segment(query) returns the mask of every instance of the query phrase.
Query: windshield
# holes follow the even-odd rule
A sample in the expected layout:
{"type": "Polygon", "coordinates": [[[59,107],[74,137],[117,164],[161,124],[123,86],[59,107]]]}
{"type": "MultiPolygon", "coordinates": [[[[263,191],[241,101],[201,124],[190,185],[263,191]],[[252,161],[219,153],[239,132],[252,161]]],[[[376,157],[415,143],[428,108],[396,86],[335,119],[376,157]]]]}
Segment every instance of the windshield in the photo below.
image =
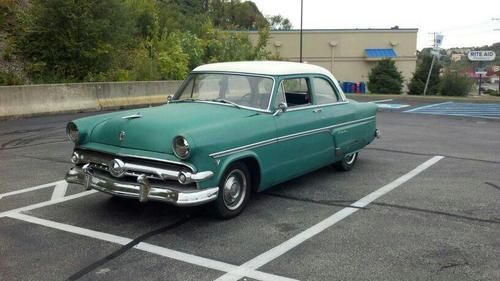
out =
{"type": "Polygon", "coordinates": [[[266,77],[231,74],[218,74],[202,73],[190,75],[183,89],[176,93],[172,101],[192,100],[211,101],[231,104],[235,106],[243,106],[267,110],[273,86],[273,79],[266,77]]]}

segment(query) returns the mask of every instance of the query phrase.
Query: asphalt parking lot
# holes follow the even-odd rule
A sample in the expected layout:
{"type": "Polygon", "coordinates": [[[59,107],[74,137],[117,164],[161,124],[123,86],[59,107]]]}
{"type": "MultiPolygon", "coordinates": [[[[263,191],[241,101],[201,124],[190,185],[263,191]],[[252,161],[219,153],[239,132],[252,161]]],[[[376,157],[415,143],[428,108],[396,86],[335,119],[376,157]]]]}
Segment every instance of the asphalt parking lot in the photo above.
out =
{"type": "Polygon", "coordinates": [[[142,204],[134,200],[119,199],[61,182],[70,164],[72,145],[65,137],[65,123],[72,119],[93,113],[50,116],[0,122],[0,280],[431,280],[500,280],[500,120],[453,116],[443,116],[403,113],[417,104],[405,108],[379,111],[377,121],[383,137],[365,148],[352,172],[342,173],[328,167],[277,186],[263,193],[255,194],[243,214],[233,220],[219,221],[207,215],[204,208],[178,208],[155,202],[142,204]]]}

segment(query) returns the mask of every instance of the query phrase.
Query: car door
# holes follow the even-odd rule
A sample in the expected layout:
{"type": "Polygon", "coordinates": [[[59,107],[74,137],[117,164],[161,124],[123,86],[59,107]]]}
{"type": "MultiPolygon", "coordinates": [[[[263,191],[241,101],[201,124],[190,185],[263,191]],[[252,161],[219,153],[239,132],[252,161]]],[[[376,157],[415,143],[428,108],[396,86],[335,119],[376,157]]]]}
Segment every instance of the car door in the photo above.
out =
{"type": "Polygon", "coordinates": [[[331,136],[328,131],[323,128],[324,122],[321,109],[314,106],[312,96],[310,77],[306,76],[295,76],[281,80],[278,90],[276,104],[284,101],[287,105],[287,111],[274,116],[277,130],[277,143],[275,153],[276,172],[273,177],[277,182],[289,179],[319,168],[327,164],[332,160],[333,154],[333,145],[331,136]]]}
{"type": "Polygon", "coordinates": [[[335,151],[335,161],[337,160],[345,154],[351,152],[353,147],[352,125],[348,124],[355,119],[355,111],[352,105],[347,100],[343,100],[338,89],[330,78],[323,76],[315,76],[311,78],[314,96],[316,103],[322,110],[322,116],[324,119],[324,126],[330,128],[330,133],[335,151]]]}

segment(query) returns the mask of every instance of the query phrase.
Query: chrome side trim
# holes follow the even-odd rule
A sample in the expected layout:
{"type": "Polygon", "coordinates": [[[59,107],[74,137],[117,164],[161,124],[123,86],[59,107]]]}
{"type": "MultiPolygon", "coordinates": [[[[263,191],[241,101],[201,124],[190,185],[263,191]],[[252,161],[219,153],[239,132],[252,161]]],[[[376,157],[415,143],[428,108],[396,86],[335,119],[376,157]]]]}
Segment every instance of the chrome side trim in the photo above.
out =
{"type": "Polygon", "coordinates": [[[314,105],[310,105],[299,107],[294,107],[288,108],[287,112],[288,111],[295,111],[309,109],[314,109],[320,107],[334,106],[338,105],[347,104],[350,102],[348,101],[341,101],[339,102],[332,103],[326,104],[314,105]]]}
{"type": "Polygon", "coordinates": [[[112,153],[100,150],[86,148],[78,146],[74,148],[77,149],[91,151],[107,154],[119,157],[137,158],[138,159],[155,161],[172,164],[180,165],[186,167],[190,169],[194,172],[197,172],[197,169],[192,165],[187,163],[169,160],[157,158],[140,156],[128,154],[118,153],[112,153]]]}
{"type": "Polygon", "coordinates": [[[375,118],[375,115],[370,117],[364,118],[343,123],[311,130],[305,131],[283,136],[262,141],[242,146],[222,151],[210,154],[208,155],[213,158],[218,158],[226,156],[235,153],[275,143],[289,140],[301,137],[315,134],[325,132],[330,132],[330,130],[354,124],[367,122],[375,118]]]}
{"type": "Polygon", "coordinates": [[[231,149],[215,153],[209,154],[210,157],[217,158],[229,155],[234,153],[243,151],[254,148],[268,145],[274,143],[278,142],[278,138],[274,138],[255,143],[249,144],[244,146],[238,147],[231,149]]]}

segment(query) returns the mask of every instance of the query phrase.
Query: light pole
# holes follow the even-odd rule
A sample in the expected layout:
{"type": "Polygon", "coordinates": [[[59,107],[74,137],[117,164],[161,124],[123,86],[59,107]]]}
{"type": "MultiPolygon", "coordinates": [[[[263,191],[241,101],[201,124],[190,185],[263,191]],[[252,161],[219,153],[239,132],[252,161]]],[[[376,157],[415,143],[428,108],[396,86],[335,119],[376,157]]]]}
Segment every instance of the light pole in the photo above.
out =
{"type": "Polygon", "coordinates": [[[303,44],[303,0],[301,0],[301,13],[300,30],[300,61],[302,64],[303,60],[303,56],[302,52],[303,44]]]}

